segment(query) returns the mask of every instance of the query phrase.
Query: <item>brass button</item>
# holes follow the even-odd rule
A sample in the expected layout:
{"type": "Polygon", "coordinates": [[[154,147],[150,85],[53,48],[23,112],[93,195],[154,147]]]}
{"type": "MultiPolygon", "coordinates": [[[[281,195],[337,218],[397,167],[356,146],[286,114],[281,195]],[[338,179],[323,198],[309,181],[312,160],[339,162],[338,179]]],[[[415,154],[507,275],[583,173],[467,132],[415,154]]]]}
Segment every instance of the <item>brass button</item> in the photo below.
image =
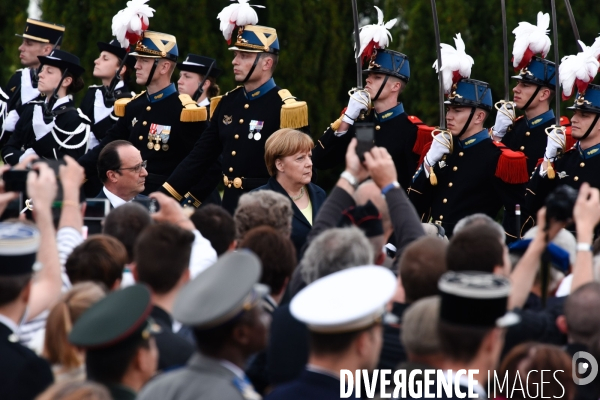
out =
{"type": "Polygon", "coordinates": [[[150,111],[151,110],[151,106],[147,106],[146,109],[146,111],[150,111]]]}
{"type": "Polygon", "coordinates": [[[233,172],[233,168],[231,166],[229,169],[229,172],[233,172]]]}
{"type": "Polygon", "coordinates": [[[453,169],[453,171],[457,171],[458,167],[456,166],[454,166],[453,169]]]}
{"type": "Polygon", "coordinates": [[[249,107],[249,104],[245,104],[244,107],[246,109],[250,108],[249,107]]]}
{"type": "Polygon", "coordinates": [[[520,150],[522,151],[526,148],[524,146],[520,146],[520,150]]]}
{"type": "Polygon", "coordinates": [[[579,179],[576,175],[574,178],[574,181],[578,181],[579,179]]]}
{"type": "Polygon", "coordinates": [[[143,136],[140,135],[139,138],[139,140],[143,140],[143,136]]]}
{"type": "Polygon", "coordinates": [[[232,151],[231,155],[234,156],[236,155],[236,151],[232,151]]]}
{"type": "Polygon", "coordinates": [[[448,185],[448,187],[452,187],[453,185],[453,184],[451,181],[448,185]]]}
{"type": "Polygon", "coordinates": [[[142,125],[145,126],[147,125],[147,122],[145,121],[143,121],[142,125]]]}
{"type": "Polygon", "coordinates": [[[235,140],[239,139],[239,135],[237,134],[235,134],[234,137],[234,139],[237,139],[235,140]]]}
{"type": "Polygon", "coordinates": [[[440,215],[439,220],[443,220],[444,216],[443,218],[443,215],[440,215]]]}
{"type": "Polygon", "coordinates": [[[459,152],[459,156],[461,157],[465,154],[463,152],[459,152]]]}
{"type": "Polygon", "coordinates": [[[444,205],[446,202],[447,204],[447,200],[445,197],[443,200],[444,205]]]}
{"type": "Polygon", "coordinates": [[[585,165],[584,161],[583,163],[582,161],[580,164],[580,167],[584,167],[585,165]]]}
{"type": "Polygon", "coordinates": [[[375,128],[376,130],[380,130],[381,128],[378,124],[375,128]]]}
{"type": "Polygon", "coordinates": [[[525,136],[526,134],[526,136],[530,136],[531,133],[530,132],[526,132],[525,136]]]}
{"type": "Polygon", "coordinates": [[[239,121],[239,124],[243,124],[244,122],[243,118],[242,120],[241,118],[239,121]]]}

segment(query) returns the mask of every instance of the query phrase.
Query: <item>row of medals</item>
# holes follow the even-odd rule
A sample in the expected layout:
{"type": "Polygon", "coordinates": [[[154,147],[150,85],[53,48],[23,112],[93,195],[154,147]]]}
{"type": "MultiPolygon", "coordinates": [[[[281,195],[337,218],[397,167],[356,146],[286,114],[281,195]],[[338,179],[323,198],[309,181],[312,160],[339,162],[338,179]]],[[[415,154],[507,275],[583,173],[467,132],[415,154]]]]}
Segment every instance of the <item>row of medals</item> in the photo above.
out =
{"type": "Polygon", "coordinates": [[[154,134],[149,133],[148,137],[149,143],[148,141],[147,148],[150,150],[155,149],[153,150],[158,151],[162,148],[163,151],[167,151],[169,150],[169,146],[167,143],[168,139],[169,141],[169,136],[170,132],[166,133],[154,134]],[[158,143],[162,141],[163,142],[162,146],[158,143]],[[153,141],[157,141],[154,144],[153,141]]]}

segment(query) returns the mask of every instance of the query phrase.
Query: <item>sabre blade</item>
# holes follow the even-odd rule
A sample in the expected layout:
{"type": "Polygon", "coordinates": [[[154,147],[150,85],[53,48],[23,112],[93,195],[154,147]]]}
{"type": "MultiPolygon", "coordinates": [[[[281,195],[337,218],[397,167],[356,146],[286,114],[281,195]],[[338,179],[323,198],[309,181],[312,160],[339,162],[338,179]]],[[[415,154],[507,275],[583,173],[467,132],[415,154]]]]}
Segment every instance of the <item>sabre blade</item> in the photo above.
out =
{"type": "Polygon", "coordinates": [[[505,0],[501,0],[502,21],[503,31],[503,37],[504,71],[504,100],[509,101],[509,65],[508,44],[508,40],[506,10],[506,4],[505,0]]]}
{"type": "Polygon", "coordinates": [[[576,22],[571,5],[569,0],[565,0],[565,3],[570,22],[572,27],[575,38],[578,45],[578,46],[582,52],[583,50],[579,44],[580,38],[580,36],[576,22]]]}
{"type": "Polygon", "coordinates": [[[558,46],[557,18],[556,9],[556,0],[551,0],[552,17],[554,49],[555,75],[555,83],[556,81],[555,90],[555,124],[557,128],[560,126],[560,107],[561,95],[560,91],[559,68],[559,62],[560,62],[558,46]]]}
{"type": "Polygon", "coordinates": [[[361,47],[360,42],[360,34],[358,24],[359,23],[358,18],[357,4],[357,0],[352,0],[352,8],[354,28],[355,45],[356,47],[355,56],[357,72],[357,89],[362,89],[362,65],[360,60],[360,56],[359,52],[361,47]]]}
{"type": "Polygon", "coordinates": [[[435,0],[431,0],[431,5],[433,17],[434,28],[436,45],[436,49],[438,65],[439,89],[439,111],[440,125],[439,125],[442,130],[446,129],[445,113],[444,102],[444,89],[442,68],[442,64],[441,49],[439,28],[436,4],[435,0]]]}

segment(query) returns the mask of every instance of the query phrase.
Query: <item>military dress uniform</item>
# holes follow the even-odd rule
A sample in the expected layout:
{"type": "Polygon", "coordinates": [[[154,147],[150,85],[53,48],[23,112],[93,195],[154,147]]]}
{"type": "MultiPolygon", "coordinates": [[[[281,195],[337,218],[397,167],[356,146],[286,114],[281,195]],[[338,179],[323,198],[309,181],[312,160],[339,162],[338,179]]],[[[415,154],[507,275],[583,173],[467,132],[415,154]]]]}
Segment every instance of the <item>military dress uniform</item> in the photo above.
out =
{"type": "MultiPolygon", "coordinates": [[[[179,201],[191,195],[188,191],[194,185],[208,178],[207,172],[221,154],[222,176],[225,187],[222,203],[224,208],[233,213],[242,194],[265,184],[269,176],[264,160],[265,143],[272,133],[281,128],[293,128],[308,132],[308,113],[306,103],[298,101],[290,92],[277,86],[274,80],[270,79],[256,90],[248,91],[240,86],[224,95],[211,99],[211,112],[210,125],[202,135],[187,158],[182,161],[163,186],[163,191],[169,194],[179,201]]],[[[249,25],[244,28],[232,50],[244,51],[278,53],[279,47],[275,29],[259,26],[249,25]],[[262,40],[271,41],[265,45],[262,40]]],[[[195,198],[194,203],[199,205],[200,199],[195,198]]]]}
{"type": "MultiPolygon", "coordinates": [[[[402,102],[394,107],[378,114],[374,109],[361,122],[369,122],[375,124],[375,146],[386,148],[394,160],[400,185],[405,188],[409,187],[424,146],[432,140],[431,133],[433,129],[427,126],[416,116],[409,116],[405,111],[402,102]]],[[[317,169],[329,169],[344,164],[346,151],[348,144],[355,135],[355,128],[352,124],[347,132],[342,134],[336,132],[340,125],[342,117],[339,117],[323,134],[313,150],[313,163],[317,169]]],[[[365,73],[375,73],[398,78],[408,83],[410,75],[409,59],[403,53],[387,50],[377,50],[365,73]]]]}
{"type": "MultiPolygon", "coordinates": [[[[22,115],[16,125],[15,130],[2,150],[2,157],[5,162],[11,165],[17,164],[22,156],[30,154],[36,154],[41,158],[56,160],[68,155],[76,159],[87,152],[90,132],[90,121],[80,110],[76,108],[69,95],[58,99],[53,105],[50,113],[46,109],[49,105],[49,101],[34,100],[22,107],[22,115]]],[[[41,64],[54,66],[61,69],[61,71],[67,70],[77,77],[81,76],[85,70],[80,66],[79,58],[61,50],[53,50],[49,56],[39,56],[41,64]]]]}
{"type": "MultiPolygon", "coordinates": [[[[514,218],[516,204],[524,205],[525,184],[528,180],[525,157],[522,153],[514,152],[492,140],[486,128],[475,135],[463,140],[452,136],[453,152],[432,167],[437,180],[437,185],[432,184],[431,175],[427,175],[424,165],[419,168],[408,191],[411,200],[424,222],[432,221],[444,228],[448,236],[452,235],[455,224],[462,218],[475,213],[483,213],[494,219],[503,205],[505,209],[505,230],[508,236],[517,236],[517,223],[514,218]]],[[[487,83],[469,79],[460,80],[454,94],[458,95],[445,103],[454,105],[461,104],[465,106],[478,107],[491,110],[491,91],[487,83]],[[475,100],[473,95],[479,91],[481,100],[475,100]],[[481,96],[482,89],[488,91],[481,96]],[[471,101],[471,103],[462,103],[458,101],[471,101]]]]}
{"type": "MultiPolygon", "coordinates": [[[[207,119],[207,109],[199,106],[187,95],[179,95],[174,84],[171,84],[161,90],[151,94],[144,91],[132,99],[120,99],[115,102],[114,111],[119,120],[107,132],[100,144],[78,160],[84,167],[88,176],[97,176],[96,163],[100,152],[105,145],[115,140],[127,140],[141,152],[142,159],[148,162],[147,168],[148,173],[143,194],[148,194],[158,189],[176,167],[188,154],[201,134],[201,123],[207,119]]],[[[156,32],[146,31],[143,38],[130,56],[155,58],[156,59],[163,57],[175,61],[178,53],[175,36],[156,32]]]]}

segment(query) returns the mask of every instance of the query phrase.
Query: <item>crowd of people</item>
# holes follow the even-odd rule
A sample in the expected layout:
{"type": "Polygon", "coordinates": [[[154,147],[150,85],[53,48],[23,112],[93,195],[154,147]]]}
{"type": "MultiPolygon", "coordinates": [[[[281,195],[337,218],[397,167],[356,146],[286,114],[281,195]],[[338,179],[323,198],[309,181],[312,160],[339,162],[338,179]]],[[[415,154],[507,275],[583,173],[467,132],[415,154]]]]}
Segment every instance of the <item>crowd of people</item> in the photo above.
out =
{"type": "Polygon", "coordinates": [[[19,49],[23,66],[1,91],[0,244],[0,398],[60,400],[72,399],[251,399],[424,398],[414,390],[435,385],[421,374],[398,394],[375,376],[377,371],[412,373],[432,369],[451,379],[459,371],[475,371],[472,381],[460,380],[455,395],[434,398],[460,398],[457,393],[471,391],[479,398],[535,398],[533,391],[568,400],[599,399],[600,381],[583,366],[600,357],[600,242],[595,233],[600,219],[600,183],[594,171],[600,143],[600,86],[579,84],[571,120],[555,117],[550,104],[564,78],[555,78],[556,65],[528,50],[513,60],[519,68],[513,102],[501,101],[493,128],[484,128],[494,104],[489,84],[470,78],[470,64],[459,34],[454,48],[446,45],[467,67],[447,74],[446,127],[433,129],[407,113],[398,99],[410,78],[408,56],[388,49],[384,20],[361,33],[361,54],[368,62],[365,88],[351,91],[348,106],[315,143],[308,130],[308,106],[273,81],[280,49],[276,29],[257,25],[256,13],[242,0],[219,13],[225,38],[233,42],[233,73],[240,86],[221,96],[216,80],[222,72],[212,58],[189,53],[181,63],[174,35],[145,30],[154,11],[141,0],[127,3],[145,28],[136,36],[124,30],[109,42],[100,42],[93,74],[102,84],[90,86],[79,109],[71,96],[83,88],[80,58],[60,49],[66,27],[28,18],[19,49]],[[315,170],[340,167],[344,170],[332,188],[319,187],[315,170]],[[130,91],[129,76],[147,90],[136,95],[130,91]],[[509,386],[493,387],[496,377],[508,377],[509,386]],[[177,85],[171,82],[175,67],[181,72],[177,85]],[[542,371],[552,370],[553,381],[546,381],[542,371]],[[513,382],[522,382],[515,396],[513,382]]]}

